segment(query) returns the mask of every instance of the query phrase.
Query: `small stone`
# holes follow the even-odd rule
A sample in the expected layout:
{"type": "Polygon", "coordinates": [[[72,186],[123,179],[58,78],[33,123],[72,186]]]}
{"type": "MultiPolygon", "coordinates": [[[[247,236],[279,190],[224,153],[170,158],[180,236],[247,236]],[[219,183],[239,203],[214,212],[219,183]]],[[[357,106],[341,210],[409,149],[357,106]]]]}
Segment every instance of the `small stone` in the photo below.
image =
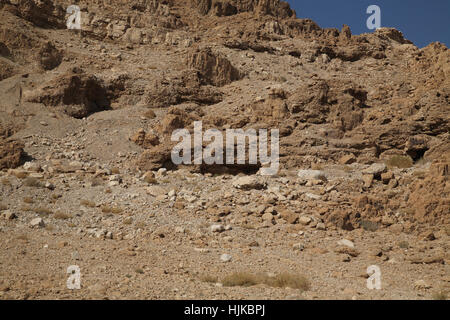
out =
{"type": "Polygon", "coordinates": [[[356,159],[355,155],[351,154],[347,155],[346,155],[340,158],[339,163],[342,165],[346,165],[350,164],[355,163],[357,159],[356,159]]]}
{"type": "Polygon", "coordinates": [[[384,216],[383,217],[381,221],[382,224],[386,226],[394,225],[395,221],[392,217],[384,216]]]}
{"type": "Polygon", "coordinates": [[[33,227],[44,227],[45,225],[45,224],[42,218],[35,218],[31,220],[30,225],[33,227]]]}
{"type": "Polygon", "coordinates": [[[245,177],[240,177],[233,182],[233,187],[243,190],[250,190],[254,189],[259,190],[264,189],[267,185],[258,178],[260,177],[252,176],[243,176],[245,177]]]}
{"type": "Polygon", "coordinates": [[[222,254],[220,258],[220,260],[224,262],[227,262],[231,261],[232,257],[231,255],[227,254],[222,254]]]}
{"type": "Polygon", "coordinates": [[[225,229],[223,225],[217,224],[216,225],[212,225],[210,228],[213,233],[219,233],[225,231],[225,229]]]}
{"type": "Polygon", "coordinates": [[[106,236],[107,232],[106,230],[102,229],[98,230],[95,230],[94,232],[94,236],[97,238],[102,238],[106,236]]]}
{"type": "Polygon", "coordinates": [[[392,178],[393,179],[394,179],[394,175],[393,173],[389,171],[390,172],[382,173],[381,175],[381,179],[384,184],[388,184],[392,178]]]}
{"type": "Polygon", "coordinates": [[[293,245],[293,249],[296,250],[303,251],[305,247],[304,246],[302,243],[297,243],[293,245]]]}
{"type": "Polygon", "coordinates": [[[176,227],[175,228],[175,232],[178,233],[185,233],[185,228],[178,226],[176,227]]]}
{"type": "Polygon", "coordinates": [[[346,254],[345,253],[342,257],[342,262],[350,262],[351,260],[351,259],[350,255],[346,254]]]}
{"type": "Polygon", "coordinates": [[[37,163],[33,162],[26,162],[23,166],[24,169],[28,171],[40,172],[39,171],[41,170],[41,166],[37,163]]]}
{"type": "Polygon", "coordinates": [[[169,197],[174,197],[176,195],[176,191],[173,189],[169,191],[168,194],[169,197]]]}
{"type": "Polygon", "coordinates": [[[324,180],[326,179],[326,175],[324,171],[318,170],[299,170],[298,173],[298,177],[304,180],[324,180]]]}
{"type": "Polygon", "coordinates": [[[152,171],[148,171],[142,176],[142,180],[147,183],[150,184],[157,184],[157,180],[156,180],[153,172],[152,171]]]}
{"type": "Polygon", "coordinates": [[[287,223],[291,224],[295,224],[298,220],[298,215],[293,212],[290,210],[283,210],[280,212],[281,218],[283,218],[287,223]]]}
{"type": "Polygon", "coordinates": [[[316,227],[317,230],[326,230],[326,227],[324,223],[318,223],[316,227]]]}
{"type": "Polygon", "coordinates": [[[132,217],[127,217],[123,219],[123,223],[125,224],[129,224],[128,225],[132,223],[133,221],[132,217]]]}
{"type": "Polygon", "coordinates": [[[365,189],[366,188],[370,188],[372,186],[374,178],[374,175],[372,174],[366,175],[368,174],[364,175],[363,176],[363,180],[365,189]]]}
{"type": "Polygon", "coordinates": [[[379,176],[388,169],[384,163],[374,163],[368,168],[364,170],[363,171],[364,174],[371,174],[375,176],[379,176]]]}
{"type": "Polygon", "coordinates": [[[262,219],[265,221],[273,221],[274,217],[272,214],[273,213],[267,212],[266,213],[262,215],[262,219]]]}
{"type": "Polygon", "coordinates": [[[311,193],[306,193],[305,196],[311,199],[315,200],[319,200],[322,198],[320,197],[322,196],[311,193]]]}
{"type": "Polygon", "coordinates": [[[354,248],[355,247],[353,242],[349,240],[345,239],[344,239],[337,241],[338,245],[346,246],[350,248],[354,248]]]}
{"type": "Polygon", "coordinates": [[[151,195],[155,197],[162,196],[160,195],[165,195],[166,191],[162,187],[155,185],[153,186],[151,186],[146,189],[146,192],[151,195]]]}
{"type": "Polygon", "coordinates": [[[80,256],[78,252],[79,251],[75,251],[71,253],[71,258],[74,260],[80,260],[80,256]]]}
{"type": "Polygon", "coordinates": [[[55,187],[52,183],[48,182],[46,182],[44,186],[46,186],[44,187],[50,190],[54,190],[55,188],[55,187]]]}
{"type": "Polygon", "coordinates": [[[12,220],[17,217],[16,216],[15,213],[14,213],[10,210],[6,210],[2,213],[2,217],[7,220],[12,220]]]}
{"type": "Polygon", "coordinates": [[[165,168],[160,168],[157,172],[157,174],[156,175],[160,177],[165,176],[167,173],[167,169],[165,168]]]}
{"type": "Polygon", "coordinates": [[[60,241],[59,243],[58,241],[57,248],[63,248],[68,245],[68,242],[66,241],[60,241]]]}
{"type": "Polygon", "coordinates": [[[392,233],[397,234],[398,234],[402,233],[404,228],[403,225],[399,224],[395,224],[391,225],[389,229],[392,233]]]}
{"type": "Polygon", "coordinates": [[[299,223],[306,226],[307,225],[311,223],[312,219],[310,217],[306,216],[303,216],[299,218],[299,223]]]}
{"type": "Polygon", "coordinates": [[[388,184],[389,187],[392,188],[396,188],[398,185],[398,180],[396,179],[391,179],[388,184]]]}

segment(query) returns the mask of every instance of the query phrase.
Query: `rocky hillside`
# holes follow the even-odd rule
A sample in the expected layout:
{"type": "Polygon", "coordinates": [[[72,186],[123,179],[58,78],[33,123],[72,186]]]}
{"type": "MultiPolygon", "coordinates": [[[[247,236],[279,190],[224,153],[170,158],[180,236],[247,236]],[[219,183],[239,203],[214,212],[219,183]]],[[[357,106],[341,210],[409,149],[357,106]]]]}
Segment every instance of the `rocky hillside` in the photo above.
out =
{"type": "MultiPolygon", "coordinates": [[[[37,246],[55,242],[60,250],[51,254],[56,263],[34,271],[24,266],[3,278],[0,297],[59,297],[54,286],[65,281],[65,265],[80,263],[91,269],[87,251],[84,258],[75,259],[73,254],[100,246],[106,262],[115,250],[124,251],[118,266],[107,272],[118,275],[135,259],[152,256],[152,250],[167,250],[167,262],[149,262],[112,293],[113,297],[129,296],[149,270],[164,269],[155,280],[145,278],[149,285],[164,288],[150,293],[153,298],[174,298],[178,293],[167,288],[167,277],[197,279],[204,273],[220,273],[222,263],[230,263],[233,271],[243,262],[264,273],[271,264],[278,270],[323,270],[338,262],[354,269],[356,279],[374,260],[392,270],[390,285],[401,289],[383,298],[417,298],[415,290],[435,290],[448,286],[450,199],[449,173],[450,155],[450,53],[443,43],[432,43],[421,50],[394,28],[381,28],[370,34],[353,35],[348,25],[339,29],[323,29],[310,19],[299,19],[286,2],[277,0],[38,0],[0,0],[0,203],[1,273],[10,273],[9,266],[17,263],[14,252],[26,246],[29,260],[40,256],[37,246]],[[280,129],[280,172],[272,178],[258,175],[261,164],[175,166],[171,160],[171,134],[177,128],[192,128],[194,121],[203,121],[203,129],[280,129]],[[81,30],[68,30],[66,8],[74,3],[81,8],[81,30]],[[31,283],[50,270],[61,274],[61,278],[48,280],[52,285],[38,288],[31,283]],[[402,281],[398,263],[421,278],[419,285],[402,281]],[[345,237],[358,243],[359,248],[334,248],[335,241],[345,237]],[[245,258],[254,254],[267,255],[268,265],[245,258]],[[295,264],[298,249],[307,255],[318,256],[295,264]],[[216,252],[229,251],[233,259],[216,260],[216,252]],[[397,239],[402,237],[411,244],[408,250],[397,247],[397,239]],[[181,252],[188,255],[195,246],[195,258],[177,258],[181,252]]],[[[310,272],[312,292],[306,298],[343,298],[339,281],[347,282],[340,273],[327,285],[322,273],[310,272]]],[[[71,297],[109,296],[110,282],[100,292],[92,281],[82,293],[64,292],[71,297]]],[[[217,298],[248,297],[246,290],[217,287],[217,298]]],[[[216,288],[204,282],[204,297],[213,299],[216,288]]],[[[287,298],[283,293],[263,286],[273,298],[287,298]]],[[[350,287],[350,297],[372,294],[350,287]]],[[[182,292],[194,284],[181,282],[182,292]]],[[[262,293],[256,290],[249,295],[256,298],[262,293]]]]}

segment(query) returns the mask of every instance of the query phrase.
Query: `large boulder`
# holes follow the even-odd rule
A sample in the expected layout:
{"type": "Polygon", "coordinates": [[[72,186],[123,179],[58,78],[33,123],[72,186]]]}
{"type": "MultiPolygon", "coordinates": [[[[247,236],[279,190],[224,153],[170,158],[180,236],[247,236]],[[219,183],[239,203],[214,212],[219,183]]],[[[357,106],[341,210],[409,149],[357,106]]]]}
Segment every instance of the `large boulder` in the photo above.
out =
{"type": "Polygon", "coordinates": [[[223,86],[241,78],[240,72],[232,65],[228,59],[212,52],[211,48],[202,48],[204,49],[199,49],[189,54],[187,65],[191,68],[199,71],[201,78],[205,84],[208,84],[216,86],[223,86]]]}
{"type": "Polygon", "coordinates": [[[29,102],[42,103],[47,106],[59,107],[66,113],[71,116],[77,118],[82,118],[99,111],[110,108],[110,101],[104,83],[94,75],[84,73],[76,67],[71,72],[57,77],[45,83],[35,90],[24,92],[24,99],[29,102]]]}

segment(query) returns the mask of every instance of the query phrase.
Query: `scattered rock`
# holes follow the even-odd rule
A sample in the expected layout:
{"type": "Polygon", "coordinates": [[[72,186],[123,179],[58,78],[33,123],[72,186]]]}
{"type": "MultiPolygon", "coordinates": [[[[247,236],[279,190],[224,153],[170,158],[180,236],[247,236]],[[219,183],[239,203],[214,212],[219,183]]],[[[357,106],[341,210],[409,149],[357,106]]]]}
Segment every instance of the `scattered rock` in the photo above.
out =
{"type": "Polygon", "coordinates": [[[31,228],[32,227],[44,227],[45,225],[44,220],[41,218],[35,218],[30,221],[31,228]]]}
{"type": "Polygon", "coordinates": [[[266,183],[262,181],[259,177],[255,176],[244,176],[236,179],[233,183],[233,187],[243,190],[250,190],[255,189],[260,190],[266,188],[266,183]]]}
{"type": "Polygon", "coordinates": [[[355,247],[353,242],[349,240],[345,239],[344,239],[337,241],[338,245],[345,246],[350,248],[354,248],[355,247]]]}
{"type": "Polygon", "coordinates": [[[225,231],[225,229],[223,225],[213,225],[210,227],[211,231],[212,232],[219,233],[225,231]]]}
{"type": "Polygon", "coordinates": [[[227,262],[231,261],[232,257],[230,254],[222,254],[220,258],[221,261],[223,262],[227,262]]]}

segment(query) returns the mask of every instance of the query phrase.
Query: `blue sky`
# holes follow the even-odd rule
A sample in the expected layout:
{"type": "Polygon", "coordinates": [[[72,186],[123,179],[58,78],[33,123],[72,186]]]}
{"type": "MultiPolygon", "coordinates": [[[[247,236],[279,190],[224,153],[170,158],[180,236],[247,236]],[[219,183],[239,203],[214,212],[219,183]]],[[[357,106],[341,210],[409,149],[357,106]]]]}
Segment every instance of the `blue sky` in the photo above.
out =
{"type": "Polygon", "coordinates": [[[293,9],[295,9],[299,18],[311,18],[323,28],[337,27],[340,30],[343,24],[349,25],[353,34],[372,32],[374,31],[367,29],[366,22],[370,15],[366,14],[366,10],[369,5],[378,5],[381,9],[381,27],[393,27],[403,32],[406,38],[412,41],[419,47],[423,47],[432,42],[438,41],[445,44],[448,48],[450,45],[450,0],[343,0],[339,1],[333,0],[287,0],[293,9]]]}

